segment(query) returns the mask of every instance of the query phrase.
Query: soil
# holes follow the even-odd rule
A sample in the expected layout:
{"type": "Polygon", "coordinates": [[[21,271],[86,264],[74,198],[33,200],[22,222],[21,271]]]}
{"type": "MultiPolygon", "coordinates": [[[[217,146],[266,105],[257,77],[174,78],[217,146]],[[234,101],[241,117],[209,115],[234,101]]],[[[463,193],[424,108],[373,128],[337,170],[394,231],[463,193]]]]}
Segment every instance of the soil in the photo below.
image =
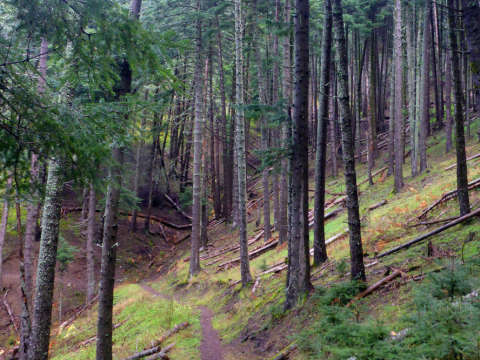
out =
{"type": "MultiPolygon", "coordinates": [[[[200,320],[203,338],[200,345],[201,360],[223,360],[226,350],[221,341],[217,331],[213,328],[212,324],[213,312],[209,308],[202,306],[198,306],[201,315],[200,320]]],[[[157,292],[148,285],[142,284],[141,287],[146,291],[162,299],[170,299],[173,297],[157,292]]]]}

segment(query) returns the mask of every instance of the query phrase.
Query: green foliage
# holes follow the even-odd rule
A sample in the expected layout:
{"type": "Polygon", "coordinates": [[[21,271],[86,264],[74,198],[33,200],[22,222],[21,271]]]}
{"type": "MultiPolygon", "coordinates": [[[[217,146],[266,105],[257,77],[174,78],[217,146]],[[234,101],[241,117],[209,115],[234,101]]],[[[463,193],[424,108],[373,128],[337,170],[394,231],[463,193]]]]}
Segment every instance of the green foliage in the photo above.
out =
{"type": "Polygon", "coordinates": [[[57,262],[59,266],[59,270],[64,273],[68,268],[69,264],[74,260],[74,256],[76,252],[78,249],[74,246],[69,245],[68,243],[63,236],[59,235],[59,241],[57,253],[57,262]]]}
{"type": "Polygon", "coordinates": [[[463,264],[453,263],[438,273],[433,273],[427,283],[420,285],[415,289],[413,299],[409,305],[409,311],[404,314],[400,322],[404,327],[403,336],[394,339],[384,323],[371,318],[362,318],[362,313],[353,307],[337,306],[350,299],[356,287],[349,283],[337,285],[325,291],[317,292],[319,319],[311,329],[304,330],[297,338],[300,347],[311,359],[341,359],[354,358],[358,360],[376,359],[380,360],[395,359],[440,359],[444,360],[463,359],[478,359],[480,352],[480,332],[480,306],[477,293],[471,291],[479,280],[473,276],[478,274],[479,260],[475,259],[463,264]]]}
{"type": "Polygon", "coordinates": [[[277,303],[275,302],[268,307],[268,312],[271,317],[271,322],[273,322],[282,318],[285,314],[283,311],[282,304],[277,303]]]}
{"type": "Polygon", "coordinates": [[[259,265],[258,263],[258,269],[262,271],[263,271],[267,270],[268,266],[266,261],[267,259],[263,257],[261,261],[259,265]]]}
{"type": "Polygon", "coordinates": [[[179,198],[179,203],[180,207],[184,210],[191,206],[193,202],[193,188],[190,187],[186,187],[183,192],[178,194],[179,198]]]}
{"type": "Polygon", "coordinates": [[[348,265],[345,259],[342,259],[338,264],[336,267],[337,270],[340,276],[342,277],[346,274],[348,267],[348,265]]]}
{"type": "Polygon", "coordinates": [[[317,291],[314,295],[314,300],[318,302],[322,305],[344,305],[351,301],[357,294],[366,288],[365,283],[352,281],[353,282],[344,282],[334,285],[326,290],[322,288],[317,288],[317,291]]]}

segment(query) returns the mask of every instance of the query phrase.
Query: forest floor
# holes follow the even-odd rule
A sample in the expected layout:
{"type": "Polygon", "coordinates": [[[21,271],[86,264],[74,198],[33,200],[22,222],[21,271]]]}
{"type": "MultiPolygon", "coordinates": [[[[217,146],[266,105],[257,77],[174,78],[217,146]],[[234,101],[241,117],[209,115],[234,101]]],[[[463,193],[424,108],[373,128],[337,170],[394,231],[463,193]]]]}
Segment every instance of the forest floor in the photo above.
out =
{"type": "MultiPolygon", "coordinates": [[[[282,310],[286,274],[285,270],[261,275],[272,265],[282,263],[287,256],[287,247],[276,245],[251,260],[250,265],[256,288],[242,289],[238,264],[220,265],[239,256],[238,252],[231,251],[201,261],[202,270],[193,280],[188,277],[189,240],[177,243],[186,234],[167,229],[167,241],[159,236],[146,235],[141,231],[131,235],[128,231],[128,218],[123,217],[120,226],[120,249],[117,267],[117,284],[115,296],[114,323],[121,324],[114,332],[114,353],[117,360],[148,347],[158,337],[177,324],[188,321],[191,325],[167,340],[164,345],[176,343],[170,354],[170,359],[241,359],[269,359],[293,342],[303,330],[307,329],[319,319],[314,296],[299,299],[299,307],[285,313],[282,310]],[[159,301],[152,301],[152,293],[157,297],[159,301]]],[[[405,188],[400,194],[392,194],[393,177],[388,178],[381,174],[375,177],[373,187],[364,182],[359,186],[363,241],[368,284],[373,284],[384,277],[387,267],[403,269],[408,275],[387,283],[357,304],[358,316],[362,318],[372,317],[385,324],[395,333],[404,329],[401,318],[408,310],[408,303],[417,284],[410,278],[437,270],[454,257],[473,257],[480,254],[479,218],[451,228],[429,239],[436,254],[428,258],[426,249],[427,241],[380,259],[375,259],[375,255],[437,228],[443,224],[410,227],[419,222],[418,216],[444,193],[456,188],[456,171],[447,167],[455,163],[455,152],[445,154],[445,134],[435,134],[429,138],[428,170],[413,179],[410,174],[410,158],[405,159],[404,172],[405,188]],[[386,204],[372,211],[369,207],[385,200],[386,204]],[[472,232],[474,241],[464,242],[472,232]]],[[[84,341],[94,336],[96,324],[96,305],[53,339],[50,354],[53,359],[93,359],[95,348],[94,341],[82,346],[84,341]]],[[[348,234],[326,247],[330,261],[326,266],[312,268],[312,278],[315,289],[327,288],[348,280],[349,256],[348,234]]],[[[209,228],[209,245],[202,255],[209,257],[238,242],[238,231],[224,224],[209,228]]],[[[81,282],[85,275],[82,271],[79,279],[75,271],[85,268],[83,255],[79,255],[64,281],[71,281],[78,294],[69,294],[70,302],[68,309],[73,309],[84,301],[84,284],[74,283],[73,277],[81,282]]],[[[337,215],[325,222],[326,239],[347,229],[345,210],[340,203],[325,212],[342,208],[337,215]]],[[[454,199],[440,205],[427,214],[427,221],[447,218],[458,215],[458,201],[454,199]]],[[[255,224],[260,215],[259,203],[248,211],[248,238],[253,239],[263,228],[255,224]]],[[[345,188],[339,160],[339,178],[327,178],[327,190],[332,193],[343,193],[345,188]]],[[[5,349],[12,345],[13,336],[6,336],[12,331],[4,314],[0,312],[0,324],[6,343],[0,341],[0,347],[5,349]]],[[[467,157],[480,153],[480,145],[474,137],[467,142],[467,157]]],[[[79,222],[79,214],[72,214],[62,221],[62,228],[66,231],[79,222]]],[[[480,177],[480,166],[474,161],[469,162],[469,182],[480,177]]],[[[262,196],[260,183],[249,190],[249,199],[258,199],[262,196]]],[[[386,150],[382,149],[376,163],[375,171],[386,165],[386,150]]],[[[359,183],[366,178],[366,165],[362,163],[357,166],[357,178],[359,183]]],[[[479,206],[480,192],[474,189],[470,194],[471,205],[479,206]]],[[[264,239],[260,238],[249,246],[250,251],[263,245],[264,239]]],[[[307,358],[298,351],[289,357],[300,360],[307,358]]],[[[5,264],[14,268],[15,256],[11,255],[5,264]]],[[[310,183],[309,188],[313,189],[313,162],[312,158],[310,183]]],[[[76,238],[63,235],[73,244],[78,244],[76,238]]],[[[168,211],[173,219],[179,223],[179,215],[168,211]]],[[[79,230],[73,229],[74,236],[81,237],[79,230]]],[[[313,209],[313,192],[309,207],[313,209]]],[[[479,119],[472,126],[476,131],[479,119]]],[[[53,322],[59,324],[56,314],[53,322]]],[[[335,195],[327,195],[329,201],[335,195]]],[[[72,315],[67,312],[65,319],[72,315]]],[[[158,216],[165,216],[165,211],[158,216]]]]}

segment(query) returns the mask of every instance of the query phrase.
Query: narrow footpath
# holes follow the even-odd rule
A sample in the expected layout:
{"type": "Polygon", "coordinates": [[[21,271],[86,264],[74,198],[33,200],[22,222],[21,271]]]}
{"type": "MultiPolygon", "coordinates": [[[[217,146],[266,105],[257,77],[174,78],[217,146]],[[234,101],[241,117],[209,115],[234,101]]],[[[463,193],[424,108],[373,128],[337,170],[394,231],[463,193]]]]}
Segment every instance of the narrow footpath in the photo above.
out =
{"type": "MultiPolygon", "coordinates": [[[[197,307],[200,311],[200,321],[203,338],[200,345],[200,350],[201,360],[224,360],[225,349],[221,342],[218,332],[213,328],[212,323],[213,313],[209,308],[202,306],[197,307]]],[[[141,283],[141,287],[146,291],[162,299],[170,300],[172,297],[158,292],[149,286],[141,283]]]]}

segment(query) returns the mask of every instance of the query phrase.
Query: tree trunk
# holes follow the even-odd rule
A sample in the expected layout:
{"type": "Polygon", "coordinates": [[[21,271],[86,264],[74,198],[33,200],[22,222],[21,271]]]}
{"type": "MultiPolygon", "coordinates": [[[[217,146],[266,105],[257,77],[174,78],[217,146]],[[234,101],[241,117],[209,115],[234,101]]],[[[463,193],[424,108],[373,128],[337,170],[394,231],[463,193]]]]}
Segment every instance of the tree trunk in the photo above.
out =
{"type": "Polygon", "coordinates": [[[403,179],[403,167],[404,151],[402,145],[403,130],[402,109],[402,103],[403,71],[402,67],[403,61],[402,52],[402,19],[401,0],[396,0],[396,15],[395,38],[395,51],[396,55],[395,60],[396,64],[395,67],[395,161],[394,184],[394,192],[400,192],[404,186],[403,179]]]}
{"type": "Polygon", "coordinates": [[[89,208],[88,219],[87,242],[87,251],[86,255],[87,261],[87,304],[91,302],[94,296],[95,288],[95,280],[94,257],[95,227],[96,223],[95,221],[96,211],[96,195],[95,190],[92,183],[90,183],[90,189],[89,208]]]}
{"type": "Polygon", "coordinates": [[[421,113],[419,133],[420,133],[419,145],[420,159],[420,172],[421,172],[427,169],[427,157],[426,152],[427,148],[426,144],[430,119],[430,85],[429,87],[430,65],[429,43],[430,39],[430,0],[426,0],[425,9],[424,34],[423,36],[422,67],[421,83],[422,83],[421,113]]]}
{"type": "Polygon", "coordinates": [[[328,259],[325,242],[324,215],[325,198],[326,158],[327,131],[328,121],[328,104],[330,85],[330,70],[332,39],[332,27],[331,4],[330,0],[324,0],[324,24],[323,29],[322,52],[320,80],[320,87],[319,85],[320,96],[319,109],[320,119],[317,119],[317,130],[315,170],[315,192],[314,215],[315,222],[314,225],[314,264],[319,265],[323,263],[328,259]]]}
{"type": "Polygon", "coordinates": [[[414,62],[415,60],[414,53],[415,55],[414,40],[415,33],[412,34],[413,28],[412,24],[414,15],[412,11],[412,5],[408,5],[407,10],[408,9],[406,22],[407,54],[407,70],[408,92],[408,108],[410,131],[410,138],[411,152],[410,156],[411,160],[411,172],[412,178],[416,175],[415,162],[415,156],[416,154],[414,150],[416,146],[415,129],[416,123],[415,100],[416,69],[414,62]]]}
{"type": "Polygon", "coordinates": [[[100,278],[100,290],[98,311],[97,328],[96,360],[112,360],[112,345],[113,309],[115,274],[115,268],[117,247],[118,213],[122,179],[122,174],[121,170],[124,160],[124,149],[117,147],[113,149],[113,156],[116,163],[111,171],[110,178],[111,184],[108,185],[105,209],[105,220],[102,249],[101,271],[100,278]]]}
{"type": "MultiPolygon", "coordinates": [[[[145,143],[144,136],[146,121],[146,113],[144,110],[141,122],[140,135],[140,139],[137,150],[135,162],[134,181],[134,185],[133,192],[135,196],[138,196],[140,176],[140,167],[142,166],[143,150],[145,143]]],[[[136,233],[137,227],[137,208],[132,209],[132,213],[130,227],[130,232],[136,233]]],[[[146,102],[148,99],[148,90],[145,90],[144,99],[146,102]]],[[[135,1],[141,1],[137,0],[135,1]]]]}
{"type": "MultiPolygon", "coordinates": [[[[290,36],[288,35],[283,38],[283,83],[282,87],[283,91],[283,98],[286,104],[285,115],[286,118],[284,122],[282,131],[283,135],[283,147],[287,149],[288,135],[288,129],[290,122],[290,83],[291,79],[290,56],[290,36]]],[[[276,229],[279,231],[279,243],[282,244],[287,241],[288,223],[288,181],[287,179],[288,175],[286,171],[282,171],[280,179],[280,201],[281,205],[280,210],[280,229],[276,229]]],[[[290,11],[291,7],[290,0],[285,0],[284,17],[284,24],[286,25],[290,23],[290,11]]],[[[288,161],[284,158],[282,161],[282,169],[288,169],[288,161]]]]}
{"type": "Polygon", "coordinates": [[[453,0],[448,0],[448,4],[450,11],[448,18],[448,23],[450,30],[449,34],[450,42],[452,66],[452,79],[454,94],[454,111],[455,131],[456,139],[455,144],[457,164],[457,185],[460,210],[460,215],[463,216],[470,212],[470,208],[468,190],[468,178],[465,145],[465,140],[463,119],[462,92],[460,74],[460,67],[457,40],[457,27],[456,14],[453,13],[454,4],[453,0]]]}
{"type": "Polygon", "coordinates": [[[435,33],[434,19],[433,12],[433,8],[431,4],[430,9],[430,14],[431,36],[431,51],[433,79],[435,100],[435,105],[436,129],[439,130],[443,128],[443,120],[441,116],[440,104],[440,100],[438,86],[437,60],[436,56],[435,33]]]}
{"type": "Polygon", "coordinates": [[[60,218],[60,214],[63,191],[63,179],[60,173],[60,165],[56,159],[51,159],[49,163],[48,175],[42,222],[42,232],[41,236],[39,257],[37,269],[37,275],[34,306],[32,330],[29,343],[27,360],[47,360],[49,347],[54,284],[55,270],[57,252],[60,218]]]}
{"type": "Polygon", "coordinates": [[[336,58],[338,65],[337,72],[339,86],[340,112],[340,119],[342,134],[343,158],[347,199],[348,217],[350,240],[351,276],[352,280],[357,280],[366,281],[361,237],[358,197],[356,182],[356,177],[353,140],[349,110],[348,80],[347,55],[345,40],[341,0],[333,0],[332,4],[333,24],[336,53],[336,58]]]}
{"type": "MultiPolygon", "coordinates": [[[[9,203],[7,193],[5,197],[3,205],[3,209],[0,227],[0,291],[3,291],[2,274],[3,251],[8,221],[9,203]]],[[[12,178],[13,177],[9,176],[7,181],[7,185],[6,192],[11,188],[12,182],[12,178]]]]}
{"type": "Polygon", "coordinates": [[[236,136],[235,140],[236,144],[237,168],[238,176],[238,218],[239,232],[240,254],[241,276],[242,286],[246,287],[252,280],[249,263],[247,238],[246,185],[246,165],[245,130],[245,123],[243,105],[244,107],[244,93],[242,72],[243,70],[243,43],[244,21],[242,14],[242,0],[235,0],[235,47],[236,69],[236,103],[237,107],[236,114],[236,136]]]}
{"type": "MultiPolygon", "coordinates": [[[[201,193],[201,170],[202,148],[202,108],[203,92],[202,69],[202,25],[201,20],[197,20],[196,25],[196,59],[195,82],[195,116],[194,139],[194,152],[193,175],[193,194],[192,217],[191,252],[190,266],[189,271],[190,277],[194,276],[200,270],[199,249],[201,238],[201,204],[202,200],[201,193]]],[[[201,11],[201,4],[199,0],[197,3],[197,11],[201,11]]]]}
{"type": "Polygon", "coordinates": [[[451,58],[450,54],[447,50],[446,55],[446,84],[445,88],[446,96],[446,153],[448,153],[453,149],[452,140],[452,105],[451,101],[452,93],[452,79],[451,58]]]}
{"type": "MultiPolygon", "coordinates": [[[[471,75],[473,85],[472,89],[476,103],[477,111],[480,111],[480,6],[477,2],[465,0],[461,0],[466,32],[466,36],[468,51],[471,75]]],[[[480,128],[478,134],[480,142],[480,128]]]]}
{"type": "Polygon", "coordinates": [[[292,120],[293,125],[291,163],[292,212],[291,217],[292,230],[289,257],[289,280],[286,291],[286,297],[284,305],[284,309],[292,308],[296,303],[301,293],[308,293],[312,287],[310,277],[309,235],[308,228],[308,136],[309,68],[309,17],[310,11],[309,0],[295,0],[296,14],[294,24],[295,54],[295,63],[294,102],[292,120]]]}
{"type": "Polygon", "coordinates": [[[393,176],[394,172],[395,164],[394,160],[395,152],[395,99],[395,80],[396,72],[395,74],[396,60],[395,62],[396,54],[396,46],[394,46],[393,49],[391,76],[391,80],[390,109],[390,114],[388,134],[388,164],[387,177],[393,176]]]}

